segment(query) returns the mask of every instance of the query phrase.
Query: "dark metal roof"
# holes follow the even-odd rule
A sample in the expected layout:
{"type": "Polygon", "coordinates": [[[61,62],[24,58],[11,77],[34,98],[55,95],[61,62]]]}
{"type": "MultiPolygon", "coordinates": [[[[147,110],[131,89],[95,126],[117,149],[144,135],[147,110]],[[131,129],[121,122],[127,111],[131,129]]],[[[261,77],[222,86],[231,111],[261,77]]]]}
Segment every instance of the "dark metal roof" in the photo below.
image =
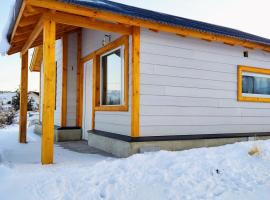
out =
{"type": "MultiPolygon", "coordinates": [[[[119,3],[114,2],[105,0],[59,0],[57,1],[61,2],[77,5],[84,7],[92,8],[128,16],[150,21],[162,24],[172,25],[177,27],[177,26],[202,32],[235,38],[251,42],[254,42],[266,45],[270,45],[270,39],[265,38],[234,29],[203,22],[189,19],[175,16],[153,11],[135,7],[126,5],[119,3]]],[[[9,31],[7,37],[10,42],[10,37],[17,17],[23,0],[17,0],[14,9],[14,13],[12,22],[9,27],[9,31]]]]}
{"type": "Polygon", "coordinates": [[[16,0],[13,10],[9,11],[12,13],[10,13],[10,17],[12,17],[12,19],[10,19],[10,23],[11,22],[9,26],[8,31],[7,38],[10,43],[10,41],[12,32],[17,18],[22,4],[22,0],[16,0]]]}
{"type": "Polygon", "coordinates": [[[234,29],[203,22],[189,19],[175,16],[153,11],[135,7],[122,4],[110,1],[104,0],[57,0],[59,1],[71,4],[102,10],[137,18],[168,25],[184,27],[185,28],[207,33],[214,34],[236,38],[247,41],[254,42],[267,45],[270,45],[270,39],[265,38],[251,34],[247,33],[234,29]]]}

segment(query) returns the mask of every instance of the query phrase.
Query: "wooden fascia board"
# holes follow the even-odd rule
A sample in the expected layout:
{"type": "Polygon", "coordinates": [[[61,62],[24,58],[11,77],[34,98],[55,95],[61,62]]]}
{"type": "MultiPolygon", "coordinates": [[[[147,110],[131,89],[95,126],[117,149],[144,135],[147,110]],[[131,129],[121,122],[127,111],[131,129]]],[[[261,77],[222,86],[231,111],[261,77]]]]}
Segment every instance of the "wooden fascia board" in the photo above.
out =
{"type": "Polygon", "coordinates": [[[33,53],[29,69],[30,69],[31,72],[40,72],[41,62],[42,64],[43,52],[43,47],[41,46],[39,46],[35,48],[33,53]]]}
{"type": "Polygon", "coordinates": [[[14,26],[13,29],[11,36],[10,41],[12,41],[14,37],[18,26],[22,16],[25,9],[26,4],[25,1],[23,1],[20,9],[19,14],[17,18],[14,26]]]}
{"type": "Polygon", "coordinates": [[[131,34],[131,28],[127,27],[123,25],[117,24],[101,21],[93,21],[86,17],[71,14],[59,13],[53,13],[49,15],[58,23],[75,26],[85,28],[91,29],[104,31],[111,32],[116,32],[122,34],[131,34]]]}
{"type": "Polygon", "coordinates": [[[202,39],[219,42],[232,44],[236,45],[240,45],[245,47],[254,48],[260,49],[266,51],[270,51],[270,45],[265,45],[253,42],[246,41],[239,39],[231,37],[218,35],[209,33],[205,33],[189,29],[174,26],[166,25],[144,20],[140,19],[136,19],[132,17],[113,13],[100,10],[97,10],[89,8],[85,8],[81,6],[73,5],[65,3],[48,0],[25,0],[27,4],[34,6],[46,8],[68,13],[80,15],[103,20],[112,21],[132,26],[136,26],[166,32],[173,33],[185,36],[194,37],[192,38],[202,39]]]}

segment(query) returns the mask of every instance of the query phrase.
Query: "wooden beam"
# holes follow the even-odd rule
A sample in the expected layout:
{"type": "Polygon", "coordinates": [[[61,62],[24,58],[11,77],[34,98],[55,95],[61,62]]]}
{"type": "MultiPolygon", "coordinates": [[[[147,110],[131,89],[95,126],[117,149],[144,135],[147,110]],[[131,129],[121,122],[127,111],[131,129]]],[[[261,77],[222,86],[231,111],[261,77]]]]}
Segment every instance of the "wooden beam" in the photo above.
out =
{"type": "Polygon", "coordinates": [[[76,125],[77,127],[81,127],[82,125],[82,112],[83,94],[83,67],[81,61],[81,52],[82,34],[80,30],[77,34],[77,88],[76,105],[76,125]]]}
{"type": "Polygon", "coordinates": [[[41,160],[42,164],[53,164],[54,128],[54,121],[55,99],[55,89],[56,75],[55,52],[55,39],[56,25],[54,21],[50,20],[44,20],[43,31],[44,42],[43,47],[43,56],[44,60],[43,79],[44,80],[43,89],[44,93],[43,98],[42,121],[42,141],[41,156],[41,160]]]}
{"type": "Polygon", "coordinates": [[[61,127],[66,127],[67,111],[67,67],[68,49],[68,36],[67,34],[62,37],[62,95],[61,112],[61,127]]]}
{"type": "Polygon", "coordinates": [[[34,50],[31,61],[30,66],[29,68],[31,72],[40,72],[41,64],[42,64],[43,54],[43,49],[42,45],[39,46],[34,49],[34,50]]]}
{"type": "Polygon", "coordinates": [[[133,27],[132,42],[132,87],[131,116],[131,137],[139,137],[140,133],[140,41],[140,28],[138,27],[133,27]]]}
{"type": "Polygon", "coordinates": [[[36,24],[36,23],[41,16],[40,14],[36,15],[35,15],[27,17],[22,17],[22,18],[19,24],[18,23],[18,27],[23,27],[36,24]]]}
{"type": "Polygon", "coordinates": [[[99,30],[109,32],[116,32],[122,34],[131,34],[131,29],[123,25],[119,24],[111,23],[103,21],[96,21],[88,17],[86,17],[70,14],[61,13],[57,12],[59,13],[52,13],[51,16],[54,20],[58,23],[69,25],[86,28],[89,29],[99,30]]]}
{"type": "Polygon", "coordinates": [[[232,43],[235,45],[239,45],[243,46],[248,44],[252,46],[252,48],[257,48],[266,51],[270,51],[270,46],[254,42],[251,42],[231,37],[215,34],[202,32],[181,27],[172,26],[164,24],[157,23],[149,21],[115,13],[91,8],[87,8],[80,6],[65,3],[56,1],[46,0],[25,0],[27,4],[40,7],[51,9],[58,11],[85,16],[102,20],[109,21],[113,21],[119,23],[126,24],[132,26],[136,26],[140,27],[149,28],[165,32],[174,33],[181,35],[185,35],[191,37],[199,39],[207,39],[213,41],[219,42],[232,43]]]}
{"type": "Polygon", "coordinates": [[[39,20],[36,26],[35,27],[27,40],[24,45],[21,52],[22,52],[23,55],[28,49],[29,49],[36,39],[41,32],[43,27],[44,21],[46,20],[47,16],[44,14],[39,20]]]}
{"type": "Polygon", "coordinates": [[[28,94],[28,51],[24,54],[22,54],[21,59],[21,73],[20,92],[20,112],[19,131],[19,142],[22,143],[26,143],[27,122],[27,112],[28,94]]]}

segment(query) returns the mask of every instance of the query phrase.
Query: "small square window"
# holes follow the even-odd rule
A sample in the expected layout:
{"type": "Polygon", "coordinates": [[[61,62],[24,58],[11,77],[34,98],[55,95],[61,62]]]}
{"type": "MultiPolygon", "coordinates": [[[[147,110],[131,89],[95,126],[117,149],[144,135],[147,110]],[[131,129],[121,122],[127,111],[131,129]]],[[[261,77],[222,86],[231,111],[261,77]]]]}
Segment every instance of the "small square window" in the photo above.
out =
{"type": "Polygon", "coordinates": [[[123,53],[123,47],[114,50],[106,54],[101,56],[101,105],[123,105],[124,103],[124,65],[123,60],[124,62],[123,53]]]}
{"type": "Polygon", "coordinates": [[[238,66],[238,100],[241,101],[262,102],[270,102],[270,70],[268,69],[257,68],[251,67],[242,66],[238,66]]]}

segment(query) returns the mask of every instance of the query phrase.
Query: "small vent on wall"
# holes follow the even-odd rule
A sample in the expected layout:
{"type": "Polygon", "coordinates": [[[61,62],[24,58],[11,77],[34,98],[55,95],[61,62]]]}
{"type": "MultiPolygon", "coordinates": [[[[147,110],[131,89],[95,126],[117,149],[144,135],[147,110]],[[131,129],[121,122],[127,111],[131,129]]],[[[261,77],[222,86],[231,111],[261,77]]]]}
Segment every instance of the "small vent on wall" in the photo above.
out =
{"type": "Polygon", "coordinates": [[[243,53],[244,57],[248,57],[248,51],[244,51],[243,53]]]}

